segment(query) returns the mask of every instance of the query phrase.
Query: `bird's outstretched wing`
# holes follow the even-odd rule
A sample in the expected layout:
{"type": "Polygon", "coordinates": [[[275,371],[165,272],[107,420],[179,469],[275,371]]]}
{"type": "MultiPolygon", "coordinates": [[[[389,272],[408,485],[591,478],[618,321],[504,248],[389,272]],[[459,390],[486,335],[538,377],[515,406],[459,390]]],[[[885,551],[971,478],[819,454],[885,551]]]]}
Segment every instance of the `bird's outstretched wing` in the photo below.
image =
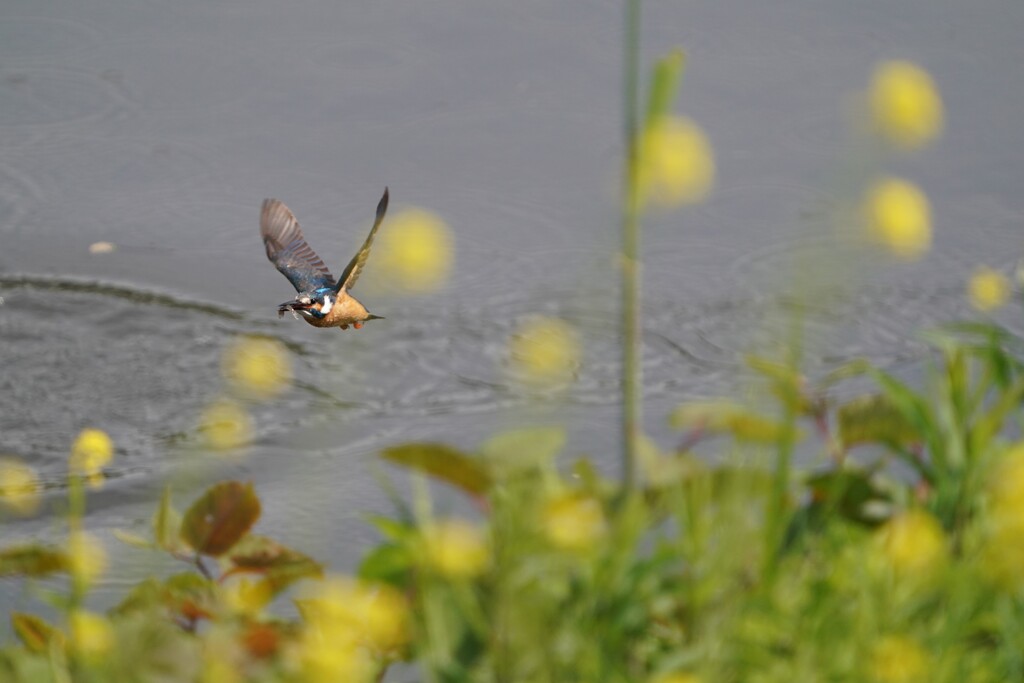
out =
{"type": "Polygon", "coordinates": [[[267,257],[292,284],[299,293],[311,292],[322,287],[335,288],[334,279],[326,265],[307,243],[296,219],[284,203],[276,199],[265,199],[262,205],[260,224],[261,235],[265,245],[267,257]]]}
{"type": "Polygon", "coordinates": [[[368,258],[375,235],[383,220],[388,206],[389,198],[389,192],[387,186],[377,206],[375,221],[364,243],[359,251],[348,264],[340,277],[336,286],[336,292],[346,291],[352,288],[357,280],[368,258]]]}

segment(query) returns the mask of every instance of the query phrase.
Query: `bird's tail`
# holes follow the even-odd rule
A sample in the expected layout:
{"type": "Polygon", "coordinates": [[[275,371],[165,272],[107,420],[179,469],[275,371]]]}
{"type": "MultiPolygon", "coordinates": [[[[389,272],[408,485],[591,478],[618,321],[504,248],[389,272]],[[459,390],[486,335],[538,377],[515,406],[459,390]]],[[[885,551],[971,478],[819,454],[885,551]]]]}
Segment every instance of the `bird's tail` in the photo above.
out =
{"type": "Polygon", "coordinates": [[[382,319],[385,319],[385,317],[372,314],[368,314],[368,318],[367,316],[366,320],[382,319]]]}

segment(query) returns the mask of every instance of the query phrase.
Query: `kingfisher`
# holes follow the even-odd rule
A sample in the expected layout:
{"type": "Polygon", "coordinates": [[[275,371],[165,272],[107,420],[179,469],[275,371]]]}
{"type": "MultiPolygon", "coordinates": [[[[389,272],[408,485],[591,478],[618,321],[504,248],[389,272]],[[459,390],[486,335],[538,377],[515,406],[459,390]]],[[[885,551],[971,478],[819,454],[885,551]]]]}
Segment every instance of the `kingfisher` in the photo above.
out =
{"type": "Polygon", "coordinates": [[[386,187],[377,207],[375,221],[362,247],[345,268],[340,278],[335,280],[327,266],[308,244],[294,215],[282,201],[275,199],[264,199],[261,210],[260,229],[268,258],[296,289],[299,296],[278,306],[279,317],[290,311],[315,327],[339,327],[346,331],[350,325],[359,330],[365,321],[384,318],[369,313],[365,307],[349,293],[359,276],[368,258],[375,235],[383,220],[388,206],[389,193],[386,187]]]}

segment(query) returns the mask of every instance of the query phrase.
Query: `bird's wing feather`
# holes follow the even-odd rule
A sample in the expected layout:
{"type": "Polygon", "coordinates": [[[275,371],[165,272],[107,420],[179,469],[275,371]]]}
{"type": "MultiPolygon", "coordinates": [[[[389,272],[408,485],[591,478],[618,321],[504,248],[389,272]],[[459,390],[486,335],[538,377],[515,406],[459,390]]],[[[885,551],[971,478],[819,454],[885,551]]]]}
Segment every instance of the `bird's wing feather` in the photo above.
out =
{"type": "Polygon", "coordinates": [[[374,223],[364,243],[359,251],[352,259],[346,267],[338,281],[336,288],[337,292],[347,291],[353,287],[359,276],[368,258],[376,232],[383,221],[389,203],[389,191],[386,187],[384,193],[378,204],[374,223]]]}
{"type": "Polygon", "coordinates": [[[329,270],[320,257],[309,246],[295,217],[282,201],[267,198],[262,204],[260,224],[261,235],[265,245],[267,257],[292,284],[299,293],[310,292],[323,287],[335,287],[334,280],[329,270]]]}

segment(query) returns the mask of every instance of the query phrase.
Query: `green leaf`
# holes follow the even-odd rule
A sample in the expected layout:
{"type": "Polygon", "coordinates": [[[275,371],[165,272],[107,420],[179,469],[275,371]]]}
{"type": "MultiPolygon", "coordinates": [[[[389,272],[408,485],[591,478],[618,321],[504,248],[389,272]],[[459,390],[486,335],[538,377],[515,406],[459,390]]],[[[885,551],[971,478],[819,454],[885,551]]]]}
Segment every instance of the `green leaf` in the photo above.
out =
{"type": "Polygon", "coordinates": [[[811,506],[824,511],[826,515],[833,510],[845,519],[869,526],[875,526],[885,521],[891,513],[892,505],[892,498],[889,493],[875,484],[870,473],[855,469],[843,469],[814,475],[808,479],[807,484],[812,496],[811,506]]]}
{"type": "Polygon", "coordinates": [[[870,374],[880,386],[889,402],[907,421],[917,433],[920,439],[926,441],[937,466],[941,468],[946,467],[941,434],[929,405],[925,398],[891,375],[875,368],[870,368],[870,374]]]}
{"type": "Polygon", "coordinates": [[[749,354],[746,358],[747,365],[753,370],[768,380],[771,393],[775,396],[787,407],[802,415],[814,415],[818,408],[814,397],[809,389],[805,376],[797,369],[789,365],[749,354]]]}
{"type": "Polygon", "coordinates": [[[380,456],[386,460],[413,470],[425,473],[474,495],[481,495],[487,491],[491,484],[490,476],[485,467],[476,459],[450,446],[437,443],[411,443],[385,449],[380,456]]]}
{"type": "Polygon", "coordinates": [[[921,436],[913,426],[887,396],[875,394],[859,396],[839,407],[836,412],[838,435],[845,449],[863,444],[878,443],[897,448],[903,448],[921,441],[921,436]]]}
{"type": "Polygon", "coordinates": [[[413,564],[411,556],[405,547],[391,544],[384,544],[378,546],[365,556],[359,567],[358,574],[360,578],[373,581],[379,581],[395,585],[403,585],[413,564]]]}
{"type": "Polygon", "coordinates": [[[841,365],[828,373],[818,383],[820,387],[829,387],[851,378],[855,377],[859,377],[869,373],[871,366],[867,360],[863,359],[855,359],[841,365]]]}
{"type": "Polygon", "coordinates": [[[685,54],[682,49],[676,48],[660,59],[654,66],[648,105],[646,123],[648,127],[661,118],[669,114],[671,110],[679,88],[685,65],[685,54]]]}
{"type": "Polygon", "coordinates": [[[405,522],[378,515],[370,515],[365,519],[373,526],[386,538],[392,541],[399,542],[403,541],[418,533],[416,529],[405,522]]]}
{"type": "Polygon", "coordinates": [[[499,478],[505,478],[526,472],[550,467],[566,444],[566,433],[563,427],[532,427],[503,432],[493,436],[482,443],[478,449],[493,475],[499,478]]]}
{"type": "Polygon", "coordinates": [[[670,415],[669,420],[671,426],[678,429],[697,429],[714,433],[727,433],[742,441],[765,443],[773,443],[778,441],[784,433],[783,425],[777,422],[751,412],[741,405],[728,401],[712,401],[692,402],[678,406],[670,415]]]}
{"type": "Polygon", "coordinates": [[[156,545],[167,552],[176,553],[186,552],[190,549],[182,543],[180,534],[178,532],[181,527],[181,514],[172,506],[170,486],[165,486],[160,502],[152,521],[153,534],[156,545]]]}
{"type": "Polygon", "coordinates": [[[155,610],[167,610],[172,614],[193,618],[210,617],[217,608],[214,583],[195,572],[182,572],[161,580],[150,577],[136,584],[120,603],[110,613],[121,616],[141,612],[149,612],[155,610]]]}
{"type": "Polygon", "coordinates": [[[979,417],[970,432],[970,440],[972,453],[979,453],[985,450],[993,437],[1000,433],[1008,416],[1018,409],[1024,397],[1024,379],[1020,379],[1010,388],[1000,393],[989,409],[979,417]]]}
{"type": "Polygon", "coordinates": [[[68,570],[69,564],[69,559],[64,551],[36,544],[26,544],[28,545],[13,546],[0,550],[0,576],[10,576],[19,575],[37,577],[68,570]]]}
{"type": "Polygon", "coordinates": [[[183,518],[180,529],[180,537],[199,553],[214,556],[221,555],[230,549],[243,537],[258,519],[261,513],[261,505],[251,483],[243,484],[239,482],[230,481],[218,484],[212,487],[193,503],[183,518]]]}
{"type": "Polygon", "coordinates": [[[191,618],[199,618],[208,617],[214,613],[217,607],[215,592],[215,585],[208,579],[193,572],[184,572],[169,577],[160,588],[158,595],[161,603],[174,613],[191,618]]]}
{"type": "Polygon", "coordinates": [[[110,612],[115,615],[122,615],[137,611],[144,611],[162,604],[162,595],[163,585],[157,578],[149,577],[133,585],[130,590],[119,603],[110,612]]]}
{"type": "Polygon", "coordinates": [[[113,534],[118,540],[128,545],[139,548],[151,550],[156,548],[155,544],[149,540],[143,537],[128,531],[119,529],[114,529],[113,534]]]}
{"type": "Polygon", "coordinates": [[[47,652],[52,642],[60,648],[64,648],[65,636],[61,631],[35,615],[17,612],[13,612],[11,616],[12,627],[18,637],[28,650],[37,653],[47,652]]]}

